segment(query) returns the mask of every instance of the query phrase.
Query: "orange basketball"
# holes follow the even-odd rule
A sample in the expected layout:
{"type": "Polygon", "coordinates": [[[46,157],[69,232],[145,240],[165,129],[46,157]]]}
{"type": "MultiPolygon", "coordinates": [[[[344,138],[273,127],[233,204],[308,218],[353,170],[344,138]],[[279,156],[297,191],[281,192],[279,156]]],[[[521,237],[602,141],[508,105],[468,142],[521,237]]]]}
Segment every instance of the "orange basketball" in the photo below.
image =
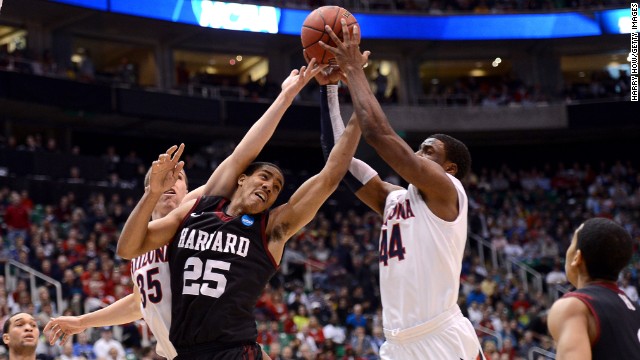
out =
{"type": "Polygon", "coordinates": [[[342,40],[342,28],[341,19],[345,18],[349,31],[357,22],[354,16],[347,10],[338,6],[324,6],[316,9],[308,15],[303,24],[301,31],[301,39],[304,57],[308,63],[314,56],[317,62],[323,64],[335,64],[335,59],[332,53],[324,50],[317,42],[322,41],[331,46],[335,46],[335,44],[331,39],[325,29],[325,25],[329,25],[337,36],[342,40]]]}

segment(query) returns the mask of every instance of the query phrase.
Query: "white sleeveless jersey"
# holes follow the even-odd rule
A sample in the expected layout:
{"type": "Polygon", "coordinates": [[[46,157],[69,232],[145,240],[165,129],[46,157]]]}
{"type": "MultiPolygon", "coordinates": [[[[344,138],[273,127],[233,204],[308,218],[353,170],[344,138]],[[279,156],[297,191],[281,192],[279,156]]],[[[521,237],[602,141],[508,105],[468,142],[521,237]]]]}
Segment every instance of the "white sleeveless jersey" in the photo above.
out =
{"type": "Polygon", "coordinates": [[[402,330],[425,323],[457,304],[462,259],[467,237],[467,222],[468,200],[462,185],[455,177],[448,175],[456,187],[458,194],[459,214],[457,219],[452,222],[444,221],[433,214],[424,201],[417,188],[410,184],[408,188],[391,192],[386,199],[383,223],[381,230],[380,244],[380,278],[381,298],[383,309],[383,324],[385,329],[394,330],[402,330]]]}
{"type": "Polygon", "coordinates": [[[131,267],[132,277],[140,292],[141,298],[141,303],[140,305],[143,318],[153,333],[157,341],[156,351],[159,355],[169,359],[173,359],[177,356],[177,352],[169,340],[169,331],[171,323],[171,304],[172,296],[170,282],[170,273],[168,261],[168,250],[166,245],[158,249],[149,252],[133,259],[131,263],[131,267]]]}

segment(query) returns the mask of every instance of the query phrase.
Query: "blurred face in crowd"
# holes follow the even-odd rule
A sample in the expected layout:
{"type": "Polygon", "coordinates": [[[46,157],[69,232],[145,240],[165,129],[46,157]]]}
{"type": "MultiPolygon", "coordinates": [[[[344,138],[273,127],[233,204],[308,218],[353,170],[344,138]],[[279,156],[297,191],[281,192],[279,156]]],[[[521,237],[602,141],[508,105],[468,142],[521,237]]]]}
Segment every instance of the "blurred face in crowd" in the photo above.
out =
{"type": "Polygon", "coordinates": [[[9,349],[17,354],[28,354],[34,352],[39,338],[39,329],[35,320],[32,316],[26,313],[18,313],[7,320],[8,322],[8,330],[5,325],[5,332],[3,335],[3,341],[9,348],[9,349]]]}

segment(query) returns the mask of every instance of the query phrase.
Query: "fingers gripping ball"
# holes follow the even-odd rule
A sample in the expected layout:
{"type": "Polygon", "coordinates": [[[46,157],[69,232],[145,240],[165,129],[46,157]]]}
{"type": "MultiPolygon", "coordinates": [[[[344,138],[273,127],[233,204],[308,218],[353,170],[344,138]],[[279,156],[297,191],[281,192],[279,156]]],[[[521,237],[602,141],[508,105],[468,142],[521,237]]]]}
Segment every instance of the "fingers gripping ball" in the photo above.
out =
{"type": "Polygon", "coordinates": [[[308,15],[303,24],[301,31],[301,38],[304,58],[308,62],[315,57],[318,63],[335,65],[336,61],[332,53],[324,50],[317,42],[322,41],[331,46],[335,46],[335,44],[331,39],[325,29],[325,25],[329,25],[337,36],[343,40],[341,19],[345,19],[350,32],[353,26],[358,23],[355,17],[347,10],[338,6],[323,6],[315,10],[308,15]]]}

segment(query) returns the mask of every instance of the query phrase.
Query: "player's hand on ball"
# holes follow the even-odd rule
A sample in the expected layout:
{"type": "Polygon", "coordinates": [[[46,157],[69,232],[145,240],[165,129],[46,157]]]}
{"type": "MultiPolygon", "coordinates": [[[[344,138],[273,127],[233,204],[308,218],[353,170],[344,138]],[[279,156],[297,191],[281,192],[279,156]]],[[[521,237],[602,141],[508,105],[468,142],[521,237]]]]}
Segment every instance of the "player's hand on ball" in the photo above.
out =
{"type": "Polygon", "coordinates": [[[186,145],[182,144],[179,146],[173,145],[164,153],[159,155],[158,160],[153,162],[149,181],[149,191],[153,193],[163,193],[171,188],[177,180],[180,172],[184,166],[184,161],[179,161],[186,145]]]}
{"type": "Polygon", "coordinates": [[[323,70],[316,75],[315,78],[319,85],[337,84],[341,80],[346,82],[346,78],[344,74],[338,66],[328,66],[323,70]]]}
{"type": "MultiPolygon", "coordinates": [[[[359,44],[361,39],[360,34],[359,27],[355,24],[351,33],[348,31],[343,31],[343,40],[342,42],[329,26],[325,26],[325,30],[329,35],[336,46],[332,47],[321,41],[319,43],[324,49],[333,53],[339,66],[344,70],[350,67],[359,68],[367,67],[366,66],[371,51],[360,52],[359,44]]],[[[343,18],[341,21],[344,29],[346,29],[346,22],[343,18]]]]}
{"type": "Polygon", "coordinates": [[[309,63],[307,66],[302,66],[299,70],[297,69],[292,70],[289,76],[284,81],[281,86],[283,92],[289,93],[294,96],[298,94],[301,89],[313,78],[324,69],[328,66],[325,64],[317,64],[315,57],[309,63]]]}

